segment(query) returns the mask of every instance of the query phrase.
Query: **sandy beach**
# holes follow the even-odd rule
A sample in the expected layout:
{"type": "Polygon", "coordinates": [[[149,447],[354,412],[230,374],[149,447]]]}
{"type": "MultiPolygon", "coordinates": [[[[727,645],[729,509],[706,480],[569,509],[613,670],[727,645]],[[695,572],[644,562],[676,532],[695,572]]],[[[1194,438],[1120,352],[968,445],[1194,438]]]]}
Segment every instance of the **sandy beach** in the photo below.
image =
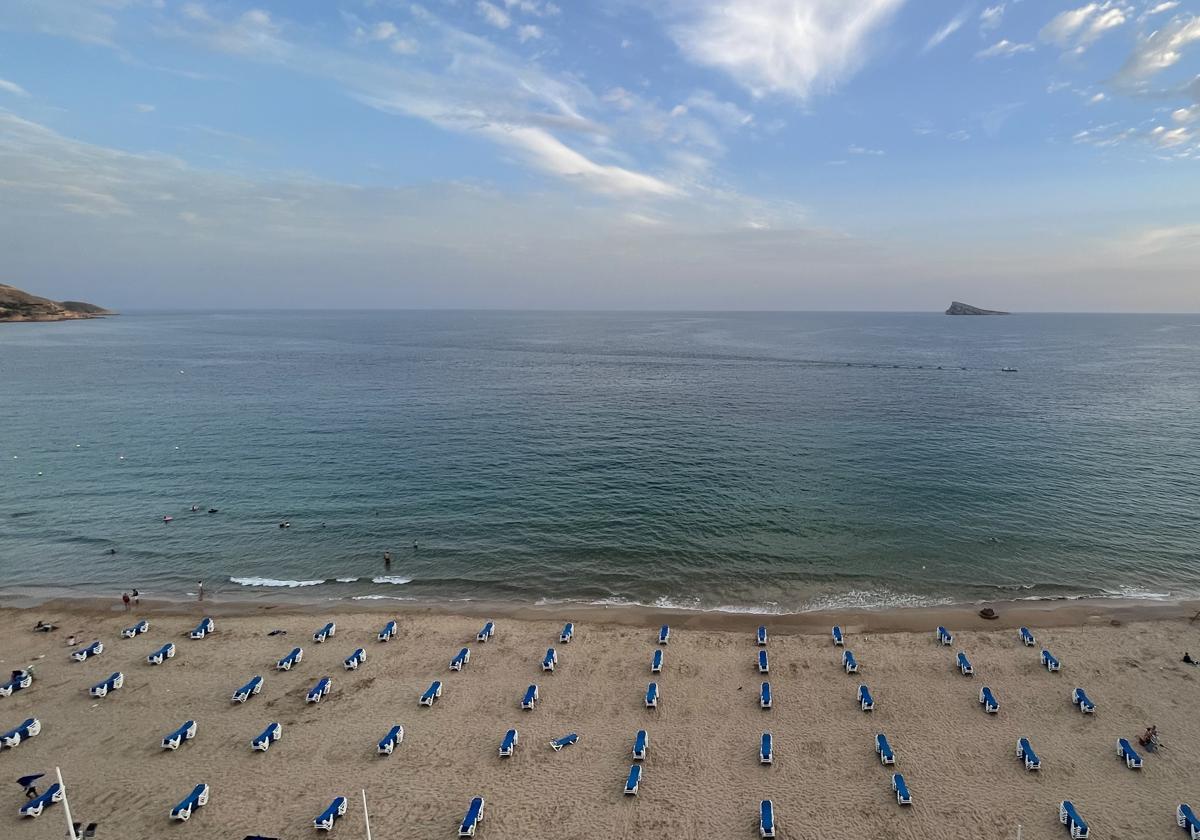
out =
{"type": "Polygon", "coordinates": [[[201,642],[185,638],[201,614],[198,605],[160,605],[129,614],[77,603],[51,602],[32,609],[0,609],[0,668],[35,667],[34,686],[0,701],[0,728],[6,730],[33,716],[43,722],[42,734],[0,754],[0,836],[46,840],[64,836],[61,804],[34,820],[18,818],[20,775],[62,768],[76,820],[100,823],[97,838],[141,840],[174,834],[216,838],[312,836],[312,820],[339,794],[351,800],[335,835],[365,837],[359,790],[366,788],[375,838],[452,838],[472,796],[488,801],[480,838],[756,838],[759,799],[773,799],[781,838],[931,837],[1012,838],[1065,838],[1056,804],[1071,798],[1097,838],[1174,838],[1177,803],[1200,805],[1200,723],[1194,701],[1199,671],[1179,661],[1185,649],[1200,654],[1200,629],[1183,605],[1154,609],[1074,604],[1006,612],[1000,622],[985,622],[964,609],[842,616],[841,622],[862,670],[848,676],[828,635],[829,616],[767,618],[774,709],[759,710],[754,616],[666,615],[651,612],[549,609],[497,616],[498,635],[485,645],[475,641],[483,616],[412,608],[396,614],[400,633],[388,644],[375,639],[389,612],[308,606],[207,605],[217,632],[201,642]],[[915,801],[911,808],[899,808],[872,745],[876,732],[886,732],[915,801]],[[1131,772],[1115,755],[1116,738],[1135,739],[1150,723],[1158,726],[1166,749],[1145,756],[1145,769],[1131,772]],[[211,802],[183,826],[171,826],[167,813],[198,781],[211,784],[211,802]],[[638,797],[622,794],[634,734],[642,727],[651,737],[638,797]],[[104,654],[81,664],[68,659],[67,633],[105,642],[104,654]],[[175,752],[162,751],[159,740],[189,718],[198,721],[198,736],[175,752]],[[652,677],[649,666],[661,619],[673,625],[662,674],[652,677]],[[1027,773],[1013,753],[1020,736],[1028,736],[1044,763],[1040,773],[1027,773]],[[88,697],[87,688],[118,669],[126,687],[103,700],[88,697]],[[405,740],[391,757],[376,756],[375,743],[395,724],[404,725],[405,740]],[[248,742],[274,720],[284,735],[267,753],[251,752],[248,742]],[[229,695],[256,673],[266,679],[261,695],[232,706],[229,695]],[[1098,706],[1095,716],[1082,716],[1068,700],[1074,686],[1083,686],[1098,706]],[[321,676],[332,677],[333,691],[319,706],[305,705],[304,695],[321,676]],[[433,708],[419,708],[416,698],[435,678],[444,681],[444,695],[433,708]],[[977,702],[981,685],[990,685],[1002,704],[998,716],[985,715],[977,702]],[[759,765],[757,744],[764,729],[775,736],[775,765],[759,765]],[[288,673],[274,671],[274,662],[296,645],[304,648],[304,661],[288,673]],[[515,757],[501,760],[496,747],[510,726],[521,734],[515,757]],[[144,657],[167,641],[177,644],[177,657],[153,668],[144,657]],[[125,641],[119,631],[143,616],[152,622],[149,634],[125,641]],[[531,713],[517,705],[529,683],[540,685],[541,704],[531,713]],[[861,681],[875,694],[876,711],[862,713],[854,696],[861,681]],[[358,672],[343,671],[342,660],[360,645],[369,657],[358,672]],[[662,706],[648,711],[642,699],[651,678],[660,683],[662,706]],[[1061,673],[1048,673],[1038,661],[1043,644],[1062,661],[1061,673]],[[465,644],[473,654],[462,673],[449,672],[448,661],[465,644]],[[314,645],[311,633],[330,619],[338,624],[334,639],[314,645]],[[977,676],[965,678],[953,666],[959,649],[971,657],[977,676]],[[942,622],[956,634],[953,647],[937,646],[932,629],[942,622]],[[1040,644],[1024,648],[1012,626],[1028,622],[1040,644]],[[542,673],[540,659],[552,644],[560,655],[556,673],[542,673]],[[572,731],[580,743],[556,754],[547,742],[572,731]],[[573,643],[556,642],[564,620],[577,624],[573,643]],[[52,634],[30,632],[39,618],[60,625],[52,634]]]}

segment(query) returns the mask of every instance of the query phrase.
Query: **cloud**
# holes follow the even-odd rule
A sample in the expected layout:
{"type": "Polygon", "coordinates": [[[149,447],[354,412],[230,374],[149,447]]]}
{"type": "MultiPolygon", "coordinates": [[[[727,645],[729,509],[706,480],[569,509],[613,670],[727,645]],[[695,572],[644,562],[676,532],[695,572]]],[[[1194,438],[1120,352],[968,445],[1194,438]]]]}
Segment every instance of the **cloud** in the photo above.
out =
{"type": "Polygon", "coordinates": [[[1184,124],[1193,122],[1200,121],[1200,104],[1184,108],[1180,108],[1172,112],[1172,118],[1175,122],[1184,124]]]}
{"type": "Polygon", "coordinates": [[[1179,16],[1161,28],[1138,38],[1135,48],[1114,79],[1115,83],[1126,88],[1138,87],[1160,72],[1174,66],[1181,58],[1190,45],[1200,41],[1200,16],[1179,16]]]}
{"type": "Polygon", "coordinates": [[[1011,57],[1020,53],[1031,52],[1035,49],[1033,45],[1028,43],[1015,43],[1003,38],[995,44],[987,48],[976,53],[976,58],[985,59],[999,57],[1011,57]]]}
{"type": "Polygon", "coordinates": [[[980,14],[980,27],[982,31],[990,31],[999,27],[1002,21],[1005,12],[1006,4],[1002,2],[996,5],[985,7],[980,14]]]}
{"type": "Polygon", "coordinates": [[[1136,257],[1145,257],[1175,251],[1194,251],[1200,248],[1200,224],[1184,225],[1150,228],[1128,234],[1119,240],[1119,246],[1129,250],[1136,257]]]}
{"type": "Polygon", "coordinates": [[[1195,132],[1183,126],[1170,129],[1162,125],[1158,125],[1149,132],[1150,140],[1161,148],[1173,148],[1191,142],[1196,136],[1195,132]]]}
{"type": "Polygon", "coordinates": [[[27,31],[75,40],[85,43],[113,47],[120,12],[135,5],[135,0],[5,0],[0,18],[0,30],[27,31]]]}
{"type": "Polygon", "coordinates": [[[959,30],[966,21],[968,10],[964,10],[932,34],[923,47],[921,53],[927,53],[942,43],[953,34],[959,30]]]}
{"type": "Polygon", "coordinates": [[[1107,98],[1106,94],[1102,92],[1098,92],[1090,97],[1088,100],[1089,104],[1097,104],[1106,100],[1107,98]]]}
{"type": "Polygon", "coordinates": [[[1166,2],[1161,2],[1145,10],[1138,18],[1139,22],[1144,21],[1148,18],[1155,15],[1172,10],[1180,5],[1179,0],[1166,0],[1166,2]]]}
{"type": "Polygon", "coordinates": [[[518,27],[517,33],[519,40],[523,43],[532,39],[540,39],[543,35],[543,31],[541,27],[531,24],[526,24],[518,27]]]}
{"type": "Polygon", "coordinates": [[[514,10],[521,13],[538,17],[551,17],[559,15],[561,9],[555,3],[544,0],[503,0],[507,10],[514,10]]]}
{"type": "Polygon", "coordinates": [[[156,108],[153,104],[145,103],[136,103],[134,106],[135,110],[142,113],[148,113],[155,112],[156,108]]]}
{"type": "Polygon", "coordinates": [[[27,99],[30,95],[23,87],[16,83],[2,78],[0,78],[0,92],[4,92],[27,99]]]}
{"type": "Polygon", "coordinates": [[[1039,33],[1041,40],[1055,44],[1064,49],[1072,48],[1077,52],[1082,52],[1097,40],[1106,32],[1125,23],[1126,19],[1125,10],[1108,0],[1102,4],[1097,2],[1090,3],[1081,7],[1059,13],[1046,24],[1039,33]]]}
{"type": "Polygon", "coordinates": [[[503,10],[486,0],[479,0],[476,6],[478,13],[483,17],[486,22],[495,27],[501,29],[505,29],[509,28],[512,22],[510,15],[503,10]]]}
{"type": "Polygon", "coordinates": [[[888,23],[905,0],[788,0],[668,0],[669,32],[686,58],[697,64],[722,70],[756,96],[779,94],[805,100],[818,93],[827,92],[856,73],[869,60],[874,36],[888,23]]]}
{"type": "Polygon", "coordinates": [[[372,26],[366,34],[367,40],[376,41],[386,41],[390,40],[396,36],[398,32],[396,25],[390,21],[380,21],[372,26]]]}
{"type": "Polygon", "coordinates": [[[849,154],[869,156],[883,156],[887,153],[882,150],[867,148],[858,145],[852,144],[846,149],[849,154]]]}

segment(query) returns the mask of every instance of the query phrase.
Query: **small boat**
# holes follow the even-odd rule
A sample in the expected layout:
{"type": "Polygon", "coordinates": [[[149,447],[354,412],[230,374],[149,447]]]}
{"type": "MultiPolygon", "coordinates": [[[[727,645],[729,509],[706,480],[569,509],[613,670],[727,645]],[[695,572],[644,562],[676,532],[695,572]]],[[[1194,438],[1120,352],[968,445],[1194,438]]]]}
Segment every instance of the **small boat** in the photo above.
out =
{"type": "Polygon", "coordinates": [[[1001,372],[1009,373],[1013,373],[1018,372],[1018,369],[1014,367],[1006,367],[1001,367],[1001,372]]]}
{"type": "Polygon", "coordinates": [[[168,515],[164,515],[161,520],[165,523],[168,523],[172,521],[173,521],[173,516],[168,515]]]}

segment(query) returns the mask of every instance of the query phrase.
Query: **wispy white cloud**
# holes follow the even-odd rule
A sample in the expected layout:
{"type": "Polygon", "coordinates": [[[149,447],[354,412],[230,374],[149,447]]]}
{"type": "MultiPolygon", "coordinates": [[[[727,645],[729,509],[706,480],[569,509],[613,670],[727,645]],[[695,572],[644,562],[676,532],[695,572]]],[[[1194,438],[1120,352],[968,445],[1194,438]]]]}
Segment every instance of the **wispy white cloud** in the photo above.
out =
{"type": "Polygon", "coordinates": [[[535,39],[540,39],[544,33],[540,26],[532,24],[523,24],[518,27],[517,34],[520,41],[524,42],[535,39]]]}
{"type": "Polygon", "coordinates": [[[984,31],[990,31],[999,27],[1002,22],[1006,7],[1006,3],[1002,2],[995,5],[985,7],[980,14],[980,28],[984,31]]]}
{"type": "Polygon", "coordinates": [[[1200,15],[1186,16],[1180,15],[1159,29],[1139,37],[1133,51],[1114,79],[1118,85],[1127,88],[1135,88],[1142,85],[1154,76],[1178,63],[1190,46],[1200,41],[1200,15]]]}
{"type": "Polygon", "coordinates": [[[883,150],[868,148],[854,144],[847,147],[847,152],[854,155],[873,156],[883,156],[887,153],[883,150]]]}
{"type": "Polygon", "coordinates": [[[1172,118],[1175,122],[1185,124],[1200,121],[1200,104],[1196,104],[1188,107],[1180,108],[1172,112],[1172,118]]]}
{"type": "Polygon", "coordinates": [[[0,92],[3,92],[27,99],[30,95],[22,86],[12,81],[0,78],[0,92]]]}
{"type": "Polygon", "coordinates": [[[511,25],[512,21],[510,15],[496,5],[485,0],[478,0],[476,7],[478,12],[486,22],[495,27],[501,29],[506,29],[511,25]]]}
{"type": "Polygon", "coordinates": [[[1002,39],[991,46],[976,53],[976,58],[984,59],[1000,57],[1008,58],[1021,53],[1031,52],[1035,49],[1032,44],[1026,43],[1013,42],[1006,39],[1002,39]]]}
{"type": "Polygon", "coordinates": [[[1110,0],[1103,3],[1093,2],[1077,8],[1061,12],[1049,21],[1039,32],[1039,37],[1044,41],[1081,53],[1108,31],[1124,24],[1127,20],[1126,9],[1110,0]]]}
{"type": "Polygon", "coordinates": [[[782,94],[803,100],[829,90],[856,73],[872,55],[875,37],[889,21],[905,0],[860,0],[851,4],[842,0],[739,0],[735,3],[718,0],[668,0],[671,35],[687,58],[695,63],[724,71],[754,95],[782,94]]]}
{"type": "Polygon", "coordinates": [[[156,106],[148,103],[136,103],[134,106],[135,110],[142,113],[150,113],[156,111],[156,106]]]}
{"type": "Polygon", "coordinates": [[[1153,128],[1149,134],[1151,141],[1161,148],[1174,148],[1191,142],[1196,136],[1194,131],[1184,126],[1179,126],[1174,128],[1158,125],[1153,128]]]}
{"type": "Polygon", "coordinates": [[[1180,4],[1179,0],[1165,0],[1165,2],[1160,2],[1149,7],[1138,17],[1139,22],[1144,21],[1150,17],[1156,15],[1169,11],[1178,7],[1180,4]]]}
{"type": "Polygon", "coordinates": [[[561,10],[556,4],[547,0],[504,0],[504,4],[507,9],[538,17],[553,17],[559,15],[561,10]]]}
{"type": "Polygon", "coordinates": [[[969,9],[965,9],[950,20],[931,35],[922,48],[922,53],[927,53],[942,43],[961,28],[966,21],[968,15],[969,9]]]}

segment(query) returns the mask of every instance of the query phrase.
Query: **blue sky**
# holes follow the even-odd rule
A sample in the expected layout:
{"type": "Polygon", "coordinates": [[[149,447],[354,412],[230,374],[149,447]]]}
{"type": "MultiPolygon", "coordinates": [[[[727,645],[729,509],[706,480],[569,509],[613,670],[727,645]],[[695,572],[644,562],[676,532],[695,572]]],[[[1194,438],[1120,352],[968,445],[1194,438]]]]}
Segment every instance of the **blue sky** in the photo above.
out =
{"type": "Polygon", "coordinates": [[[1200,310],[1200,4],[1195,0],[943,2],[939,0],[491,0],[222,2],[218,0],[7,0],[0,12],[0,280],[58,297],[86,297],[121,307],[272,306],[936,309],[952,298],[1015,310],[1200,310]]]}

